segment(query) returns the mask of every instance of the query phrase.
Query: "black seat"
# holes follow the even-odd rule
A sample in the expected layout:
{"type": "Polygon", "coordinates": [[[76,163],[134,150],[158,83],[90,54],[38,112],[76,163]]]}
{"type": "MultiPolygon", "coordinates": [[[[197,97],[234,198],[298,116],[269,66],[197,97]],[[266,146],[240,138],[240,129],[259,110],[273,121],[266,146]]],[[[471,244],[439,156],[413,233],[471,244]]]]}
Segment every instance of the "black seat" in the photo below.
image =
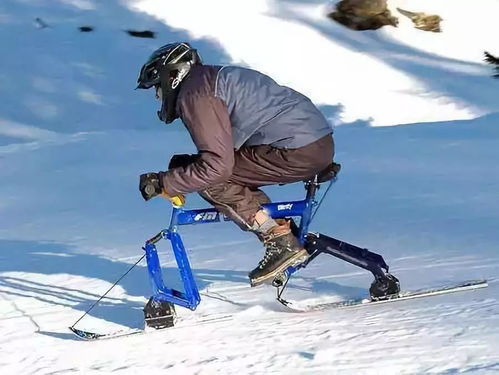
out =
{"type": "Polygon", "coordinates": [[[322,183],[331,180],[337,176],[341,169],[341,164],[336,163],[333,161],[332,163],[328,165],[325,169],[320,172],[315,176],[307,181],[305,181],[311,183],[316,180],[318,183],[322,183]]]}

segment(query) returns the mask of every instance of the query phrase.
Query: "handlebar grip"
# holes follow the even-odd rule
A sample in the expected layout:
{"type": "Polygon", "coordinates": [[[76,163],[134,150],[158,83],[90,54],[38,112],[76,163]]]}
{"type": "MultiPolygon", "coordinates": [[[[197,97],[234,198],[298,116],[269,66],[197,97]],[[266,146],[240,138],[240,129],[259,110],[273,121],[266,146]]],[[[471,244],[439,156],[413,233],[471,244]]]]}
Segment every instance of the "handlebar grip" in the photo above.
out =
{"type": "Polygon", "coordinates": [[[172,205],[176,207],[180,207],[184,205],[186,200],[184,195],[181,194],[174,196],[173,197],[163,193],[164,194],[161,194],[164,198],[169,200],[172,204],[172,205]]]}

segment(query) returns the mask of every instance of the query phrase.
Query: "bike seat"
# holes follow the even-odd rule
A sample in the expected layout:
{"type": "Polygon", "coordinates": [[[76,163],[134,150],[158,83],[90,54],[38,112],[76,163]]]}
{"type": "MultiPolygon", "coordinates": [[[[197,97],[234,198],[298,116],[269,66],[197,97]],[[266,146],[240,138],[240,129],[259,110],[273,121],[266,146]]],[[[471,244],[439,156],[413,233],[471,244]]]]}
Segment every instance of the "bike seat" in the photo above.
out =
{"type": "Polygon", "coordinates": [[[335,163],[334,161],[326,167],[326,168],[319,172],[319,173],[308,180],[305,182],[312,183],[316,180],[319,184],[324,182],[329,181],[336,177],[341,169],[341,164],[335,163]]]}

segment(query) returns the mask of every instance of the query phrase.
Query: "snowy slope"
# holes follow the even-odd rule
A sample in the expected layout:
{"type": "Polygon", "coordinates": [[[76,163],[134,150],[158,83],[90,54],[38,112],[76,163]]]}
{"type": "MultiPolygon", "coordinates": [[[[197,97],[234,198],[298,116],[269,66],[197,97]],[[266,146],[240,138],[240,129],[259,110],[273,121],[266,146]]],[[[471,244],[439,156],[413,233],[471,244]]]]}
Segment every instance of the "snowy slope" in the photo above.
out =
{"type": "Polygon", "coordinates": [[[484,9],[497,9],[497,1],[492,0],[480,2],[481,6],[469,9],[472,2],[465,0],[442,0],[438,1],[408,0],[394,0],[392,8],[400,7],[408,9],[440,13],[444,19],[442,34],[426,33],[412,28],[408,19],[400,15],[401,28],[384,27],[381,31],[356,33],[335,24],[323,14],[332,6],[324,1],[247,1],[217,0],[207,2],[183,1],[173,7],[165,6],[163,0],[134,0],[135,7],[174,27],[187,30],[194,38],[206,37],[214,38],[222,44],[229,55],[235,62],[247,64],[269,74],[285,84],[289,84],[308,95],[317,103],[341,107],[341,121],[352,122],[358,119],[371,119],[372,125],[384,125],[471,118],[497,110],[497,101],[485,95],[477,95],[472,88],[492,94],[497,86],[486,77],[486,70],[480,62],[484,49],[497,48],[497,31],[496,12],[484,9]],[[192,8],[199,11],[200,17],[193,16],[192,8]]]}
{"type": "MultiPolygon", "coordinates": [[[[480,61],[483,49],[498,54],[494,16],[499,9],[498,1],[481,0],[479,9],[469,0],[393,1],[391,6],[439,13],[444,19],[442,34],[423,33],[401,18],[401,27],[360,33],[341,28],[322,16],[328,5],[318,1],[152,1],[41,0],[36,2],[5,0],[0,4],[0,227],[0,365],[4,374],[96,373],[255,374],[268,373],[339,374],[492,373],[499,371],[499,193],[499,116],[498,81],[489,78],[491,70],[480,61]],[[167,225],[170,207],[159,199],[144,204],[137,191],[138,174],[164,168],[172,154],[195,151],[180,123],[167,128],[156,121],[153,93],[132,91],[139,67],[152,49],[171,40],[189,40],[198,47],[206,62],[221,64],[233,62],[256,68],[309,95],[336,125],[337,161],[345,166],[313,225],[313,229],[382,253],[406,289],[428,287],[468,279],[488,278],[490,285],[486,290],[356,310],[291,314],[275,305],[273,287],[249,288],[246,275],[262,254],[252,234],[242,233],[229,223],[182,229],[203,300],[196,312],[178,309],[187,326],[124,339],[91,343],[77,341],[66,329],[142,254],[142,242],[167,225]],[[297,57],[297,45],[308,46],[325,58],[313,64],[297,57]],[[156,30],[157,40],[130,38],[124,29],[156,30]],[[188,327],[201,318],[216,315],[232,315],[229,320],[188,327]],[[50,26],[41,30],[32,22],[38,16],[50,26]],[[78,26],[95,26],[93,33],[78,33],[78,26]],[[463,23],[471,29],[464,39],[463,23]]],[[[287,295],[308,300],[357,298],[366,295],[371,276],[343,262],[324,258],[297,274],[287,295]]],[[[79,327],[103,331],[142,326],[142,307],[150,294],[145,264],[141,263],[79,327]]],[[[302,198],[302,185],[267,188],[274,200],[302,198]]],[[[165,279],[174,286],[179,284],[173,260],[163,253],[165,279]]],[[[188,196],[189,207],[206,206],[196,195],[188,196]]]]}

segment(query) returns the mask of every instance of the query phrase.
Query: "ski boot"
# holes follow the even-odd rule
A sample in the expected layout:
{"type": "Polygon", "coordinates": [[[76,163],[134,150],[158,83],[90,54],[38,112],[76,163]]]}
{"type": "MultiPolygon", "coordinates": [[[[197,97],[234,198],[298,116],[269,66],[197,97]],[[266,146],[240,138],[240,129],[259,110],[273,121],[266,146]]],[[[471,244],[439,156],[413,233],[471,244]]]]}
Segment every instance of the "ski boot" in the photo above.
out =
{"type": "Polygon", "coordinates": [[[173,327],[175,322],[176,314],[175,309],[173,304],[166,301],[156,300],[152,296],[146,305],[143,310],[144,312],[146,326],[158,329],[173,327]]]}
{"type": "Polygon", "coordinates": [[[266,248],[265,255],[256,268],[249,273],[251,287],[256,286],[268,281],[271,281],[289,267],[303,263],[308,258],[309,254],[301,245],[298,240],[293,234],[290,228],[290,222],[287,221],[281,225],[272,228],[270,232],[263,237],[263,242],[266,248]]]}
{"type": "Polygon", "coordinates": [[[369,289],[371,300],[383,300],[398,297],[400,290],[400,284],[398,279],[394,276],[386,272],[384,278],[376,277],[369,289]]]}

